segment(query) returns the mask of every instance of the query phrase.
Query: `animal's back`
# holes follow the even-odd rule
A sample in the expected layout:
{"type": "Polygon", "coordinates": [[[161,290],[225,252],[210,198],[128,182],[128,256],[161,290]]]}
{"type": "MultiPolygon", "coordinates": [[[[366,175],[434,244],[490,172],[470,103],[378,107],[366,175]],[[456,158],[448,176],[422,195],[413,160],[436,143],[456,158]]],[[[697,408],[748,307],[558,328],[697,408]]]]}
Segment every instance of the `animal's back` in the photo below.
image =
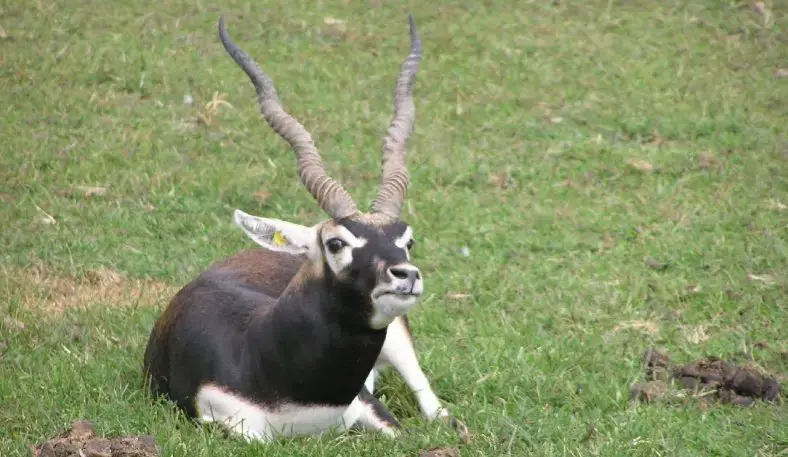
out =
{"type": "Polygon", "coordinates": [[[255,248],[242,251],[235,255],[213,265],[206,273],[228,270],[234,271],[239,281],[251,288],[273,298],[279,297],[306,259],[304,256],[298,256],[281,252],[272,251],[262,248],[255,248]]]}

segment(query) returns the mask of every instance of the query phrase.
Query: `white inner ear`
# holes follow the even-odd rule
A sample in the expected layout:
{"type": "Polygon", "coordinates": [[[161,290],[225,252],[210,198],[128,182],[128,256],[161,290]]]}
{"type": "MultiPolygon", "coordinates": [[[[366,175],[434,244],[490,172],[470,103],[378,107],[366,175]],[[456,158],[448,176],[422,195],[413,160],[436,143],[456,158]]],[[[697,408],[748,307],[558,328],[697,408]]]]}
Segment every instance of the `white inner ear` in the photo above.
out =
{"type": "Polygon", "coordinates": [[[405,250],[406,254],[408,260],[410,260],[410,253],[407,248],[407,244],[412,240],[413,231],[409,225],[401,236],[395,239],[394,244],[398,247],[405,250]]]}
{"type": "Polygon", "coordinates": [[[337,274],[353,262],[353,255],[352,250],[363,247],[367,244],[368,240],[362,237],[357,237],[343,226],[338,225],[327,229],[323,233],[323,242],[327,241],[332,238],[338,238],[344,241],[347,245],[335,254],[333,254],[327,250],[325,252],[326,260],[333,272],[337,274]]]}
{"type": "Polygon", "coordinates": [[[318,252],[316,227],[308,227],[276,219],[263,218],[250,215],[240,210],[234,210],[234,221],[250,238],[263,247],[274,251],[287,252],[293,254],[313,253],[318,252]]]}

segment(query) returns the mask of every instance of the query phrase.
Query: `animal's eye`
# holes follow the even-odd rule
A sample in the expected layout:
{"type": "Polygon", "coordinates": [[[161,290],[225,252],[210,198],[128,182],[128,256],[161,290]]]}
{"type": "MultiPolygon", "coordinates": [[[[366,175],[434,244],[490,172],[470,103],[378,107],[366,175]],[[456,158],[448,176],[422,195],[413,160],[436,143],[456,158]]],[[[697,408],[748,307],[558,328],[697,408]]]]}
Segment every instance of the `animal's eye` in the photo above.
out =
{"type": "Polygon", "coordinates": [[[412,239],[407,243],[406,247],[409,251],[412,250],[413,247],[415,243],[415,240],[412,239]]]}
{"type": "Polygon", "coordinates": [[[340,250],[348,244],[346,242],[338,238],[333,238],[328,240],[325,244],[329,252],[333,254],[337,253],[340,250]]]}

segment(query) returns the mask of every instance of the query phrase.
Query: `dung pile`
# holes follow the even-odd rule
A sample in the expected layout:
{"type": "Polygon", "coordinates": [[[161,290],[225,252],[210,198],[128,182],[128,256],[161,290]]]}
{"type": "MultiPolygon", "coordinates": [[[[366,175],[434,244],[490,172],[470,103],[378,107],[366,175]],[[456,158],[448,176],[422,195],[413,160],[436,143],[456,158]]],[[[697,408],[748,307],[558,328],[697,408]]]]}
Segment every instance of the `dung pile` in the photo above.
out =
{"type": "Polygon", "coordinates": [[[780,385],[777,380],[753,366],[743,366],[715,357],[707,357],[682,365],[672,365],[668,356],[650,347],[644,355],[646,382],[633,384],[631,391],[632,400],[652,401],[667,394],[672,385],[705,400],[715,400],[725,403],[746,406],[753,405],[757,399],[776,403],[780,402],[780,385]]]}

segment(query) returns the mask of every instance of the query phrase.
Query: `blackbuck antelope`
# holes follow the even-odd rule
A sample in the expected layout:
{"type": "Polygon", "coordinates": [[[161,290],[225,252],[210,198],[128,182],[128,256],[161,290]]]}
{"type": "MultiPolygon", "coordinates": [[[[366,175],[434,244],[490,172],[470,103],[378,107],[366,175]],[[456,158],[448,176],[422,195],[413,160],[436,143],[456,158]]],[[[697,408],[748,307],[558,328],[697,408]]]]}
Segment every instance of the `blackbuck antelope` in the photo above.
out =
{"type": "Polygon", "coordinates": [[[372,393],[380,369],[393,365],[416,395],[424,418],[449,418],[419,365],[405,313],[416,304],[424,289],[422,274],[409,260],[414,239],[412,228],[399,218],[409,180],[405,164],[405,144],[413,127],[415,111],[411,89],[421,56],[421,43],[410,16],[410,51],[396,83],[393,121],[384,140],[380,188],[369,213],[361,212],[341,185],[326,174],[319,154],[308,131],[282,107],[272,81],[230,38],[220,17],[217,31],[226,50],[249,77],[256,90],[260,111],[267,122],[296,152],[300,180],[331,219],[309,227],[275,219],[256,217],[236,209],[233,221],[261,247],[243,251],[210,267],[175,295],[151,331],[144,358],[145,376],[154,395],[165,395],[193,420],[220,423],[250,439],[269,440],[277,436],[318,433],[358,426],[396,435],[399,424],[372,393]]]}

